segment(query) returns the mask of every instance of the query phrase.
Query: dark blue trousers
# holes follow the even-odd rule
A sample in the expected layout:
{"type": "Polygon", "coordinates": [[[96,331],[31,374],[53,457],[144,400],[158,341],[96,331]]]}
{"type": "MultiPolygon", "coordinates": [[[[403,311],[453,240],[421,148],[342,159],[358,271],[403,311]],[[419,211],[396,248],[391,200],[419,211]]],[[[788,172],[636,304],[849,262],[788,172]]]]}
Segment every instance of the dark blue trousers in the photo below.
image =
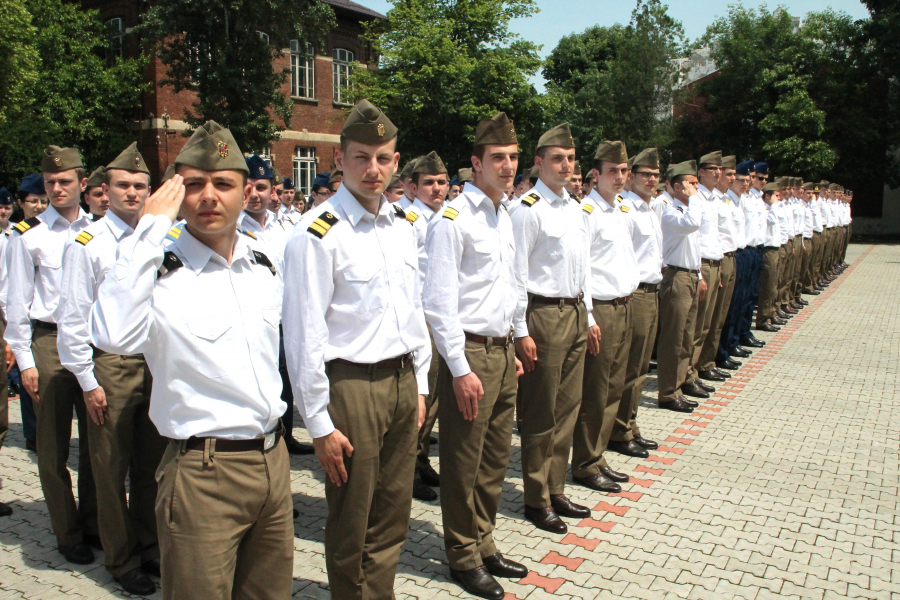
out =
{"type": "Polygon", "coordinates": [[[744,248],[735,252],[736,281],[733,294],[726,318],[723,325],[716,357],[716,362],[728,359],[730,350],[737,346],[740,339],[739,327],[746,303],[746,297],[749,292],[749,274],[750,256],[744,248]]]}
{"type": "Polygon", "coordinates": [[[763,257],[762,246],[744,249],[748,257],[748,273],[749,271],[748,284],[749,288],[744,300],[744,306],[738,328],[738,334],[740,340],[752,334],[752,327],[754,310],[758,302],[759,291],[761,276],[763,265],[763,257]]]}

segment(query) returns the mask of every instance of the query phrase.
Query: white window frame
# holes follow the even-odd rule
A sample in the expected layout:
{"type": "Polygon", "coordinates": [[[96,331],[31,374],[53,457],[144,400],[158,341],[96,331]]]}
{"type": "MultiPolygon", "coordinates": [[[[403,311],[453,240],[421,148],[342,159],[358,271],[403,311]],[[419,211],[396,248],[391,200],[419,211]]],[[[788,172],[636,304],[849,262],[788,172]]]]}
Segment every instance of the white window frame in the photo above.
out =
{"type": "Polygon", "coordinates": [[[352,68],[352,64],[355,60],[355,55],[353,51],[342,48],[333,48],[333,100],[337,103],[347,103],[349,99],[348,94],[350,86],[350,77],[352,68]]]}
{"type": "Polygon", "coordinates": [[[316,151],[314,147],[296,146],[293,159],[293,177],[295,189],[309,199],[312,189],[312,185],[316,175],[316,151]]]}
{"type": "Polygon", "coordinates": [[[119,17],[114,17],[106,21],[108,43],[107,54],[107,60],[111,62],[117,57],[124,58],[124,44],[126,32],[123,18],[119,17]]]}
{"type": "Polygon", "coordinates": [[[291,56],[291,94],[296,97],[314,99],[315,97],[315,70],[314,49],[312,44],[306,43],[305,48],[305,52],[301,52],[300,42],[297,40],[291,40],[290,44],[291,56]]]}

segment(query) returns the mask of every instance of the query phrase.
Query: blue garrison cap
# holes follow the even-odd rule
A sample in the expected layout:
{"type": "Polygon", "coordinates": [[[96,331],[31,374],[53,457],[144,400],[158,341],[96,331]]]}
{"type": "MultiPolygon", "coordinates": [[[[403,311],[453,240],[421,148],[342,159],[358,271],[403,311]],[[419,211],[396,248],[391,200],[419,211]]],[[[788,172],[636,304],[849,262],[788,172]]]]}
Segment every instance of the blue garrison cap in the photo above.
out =
{"type": "Polygon", "coordinates": [[[325,173],[321,173],[317,174],[315,178],[313,183],[313,187],[327,187],[328,183],[331,173],[326,171],[325,173]]]}
{"type": "Polygon", "coordinates": [[[452,186],[459,186],[460,184],[459,178],[455,176],[450,180],[449,185],[452,186]]]}
{"type": "Polygon", "coordinates": [[[755,164],[755,172],[759,175],[768,175],[768,164],[764,162],[760,162],[755,164]]]}
{"type": "Polygon", "coordinates": [[[740,163],[736,165],[736,175],[749,175],[752,168],[753,168],[753,164],[752,160],[748,160],[740,163]]]}
{"type": "Polygon", "coordinates": [[[11,193],[3,186],[0,190],[0,205],[4,206],[13,204],[13,197],[11,193]]]}
{"type": "Polygon", "coordinates": [[[522,176],[521,174],[517,174],[514,180],[514,186],[518,186],[521,182],[522,180],[522,176]]]}
{"type": "Polygon", "coordinates": [[[283,189],[286,190],[294,190],[295,188],[292,179],[287,177],[283,179],[283,189]]]}
{"type": "Polygon", "coordinates": [[[252,155],[244,159],[249,173],[248,177],[251,179],[274,179],[274,176],[270,167],[267,162],[257,155],[252,155]]]}
{"type": "Polygon", "coordinates": [[[19,187],[19,192],[28,194],[45,195],[46,193],[43,178],[41,174],[32,174],[25,177],[22,181],[19,187]]]}

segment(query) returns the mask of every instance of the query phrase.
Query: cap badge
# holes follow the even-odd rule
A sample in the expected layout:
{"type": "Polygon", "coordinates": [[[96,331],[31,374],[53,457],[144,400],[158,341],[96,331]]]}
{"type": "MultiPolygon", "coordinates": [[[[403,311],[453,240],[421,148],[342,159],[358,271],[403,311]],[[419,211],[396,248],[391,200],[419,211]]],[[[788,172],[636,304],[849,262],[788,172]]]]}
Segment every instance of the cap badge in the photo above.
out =
{"type": "Polygon", "coordinates": [[[54,162],[57,167],[61,167],[62,166],[62,162],[60,158],[58,157],[54,157],[54,162]]]}
{"type": "Polygon", "coordinates": [[[134,162],[136,167],[140,167],[141,165],[140,157],[136,157],[138,156],[134,157],[134,162]]]}
{"type": "Polygon", "coordinates": [[[326,219],[332,219],[333,217],[334,216],[330,213],[326,213],[325,216],[326,219]]]}
{"type": "Polygon", "coordinates": [[[228,147],[225,142],[219,141],[217,143],[218,153],[221,158],[227,158],[228,154],[228,147]]]}
{"type": "Polygon", "coordinates": [[[265,174],[265,170],[264,167],[260,166],[259,169],[259,173],[260,175],[264,175],[265,174]]]}
{"type": "Polygon", "coordinates": [[[383,137],[385,133],[385,128],[384,124],[378,122],[377,127],[377,132],[379,136],[379,137],[383,137]]]}

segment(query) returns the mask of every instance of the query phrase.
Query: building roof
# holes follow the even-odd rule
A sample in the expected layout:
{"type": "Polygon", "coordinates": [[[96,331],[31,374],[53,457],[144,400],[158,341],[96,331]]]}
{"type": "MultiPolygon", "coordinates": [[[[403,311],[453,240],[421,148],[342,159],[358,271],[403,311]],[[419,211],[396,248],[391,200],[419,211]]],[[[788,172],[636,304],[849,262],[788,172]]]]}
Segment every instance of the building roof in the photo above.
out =
{"type": "Polygon", "coordinates": [[[375,18],[385,19],[386,16],[350,0],[323,0],[328,4],[338,9],[342,9],[357,14],[375,18]]]}

